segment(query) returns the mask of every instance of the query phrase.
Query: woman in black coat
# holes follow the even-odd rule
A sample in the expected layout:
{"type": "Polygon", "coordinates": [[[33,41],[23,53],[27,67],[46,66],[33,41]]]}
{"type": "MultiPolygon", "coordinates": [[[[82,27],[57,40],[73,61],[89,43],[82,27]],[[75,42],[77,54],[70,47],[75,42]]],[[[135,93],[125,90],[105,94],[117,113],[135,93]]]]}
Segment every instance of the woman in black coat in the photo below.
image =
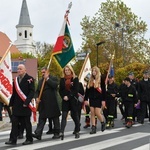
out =
{"type": "Polygon", "coordinates": [[[64,132],[67,121],[68,112],[71,111],[71,116],[75,124],[75,138],[79,138],[79,133],[80,129],[78,113],[78,100],[79,85],[79,81],[77,77],[76,77],[74,72],[71,66],[67,65],[63,70],[63,76],[60,80],[60,83],[59,92],[62,99],[62,113],[61,128],[61,132],[60,136],[63,141],[64,136],[64,132]]]}

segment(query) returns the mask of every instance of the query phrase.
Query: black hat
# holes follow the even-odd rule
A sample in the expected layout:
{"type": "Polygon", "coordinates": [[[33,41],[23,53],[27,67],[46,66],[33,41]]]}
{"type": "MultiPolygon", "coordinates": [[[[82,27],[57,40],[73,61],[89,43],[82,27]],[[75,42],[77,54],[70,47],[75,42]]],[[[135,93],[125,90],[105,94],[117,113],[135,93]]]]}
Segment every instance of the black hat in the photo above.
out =
{"type": "Polygon", "coordinates": [[[148,74],[149,73],[146,69],[143,73],[144,74],[148,74]]]}
{"type": "Polygon", "coordinates": [[[134,75],[134,73],[133,72],[129,72],[128,75],[134,75]]]}
{"type": "Polygon", "coordinates": [[[125,81],[129,81],[130,83],[130,79],[131,78],[127,77],[123,80],[125,81]]]}
{"type": "Polygon", "coordinates": [[[109,80],[110,79],[114,77],[112,75],[108,75],[109,80]]]}

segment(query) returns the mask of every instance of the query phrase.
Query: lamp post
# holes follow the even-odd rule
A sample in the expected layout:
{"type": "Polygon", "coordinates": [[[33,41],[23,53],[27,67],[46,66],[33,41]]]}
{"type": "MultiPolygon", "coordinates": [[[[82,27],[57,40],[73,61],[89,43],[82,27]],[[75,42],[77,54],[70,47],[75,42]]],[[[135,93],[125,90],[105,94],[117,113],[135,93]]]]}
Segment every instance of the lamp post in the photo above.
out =
{"type": "Polygon", "coordinates": [[[115,27],[118,28],[122,29],[121,30],[121,34],[122,46],[122,50],[123,64],[124,67],[124,54],[125,56],[124,47],[124,32],[128,30],[129,26],[128,25],[124,26],[124,23],[122,27],[121,26],[119,23],[115,23],[115,27]]]}
{"type": "Polygon", "coordinates": [[[98,66],[98,49],[99,45],[103,44],[104,43],[106,42],[104,41],[102,41],[96,44],[97,46],[97,68],[98,66]]]}

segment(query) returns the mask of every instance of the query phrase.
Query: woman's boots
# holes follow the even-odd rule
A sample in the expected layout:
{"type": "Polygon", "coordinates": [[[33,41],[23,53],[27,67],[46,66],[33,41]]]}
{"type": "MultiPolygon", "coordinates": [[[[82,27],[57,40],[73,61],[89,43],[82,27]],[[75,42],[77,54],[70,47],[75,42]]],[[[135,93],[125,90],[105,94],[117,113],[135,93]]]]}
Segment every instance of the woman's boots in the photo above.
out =
{"type": "Polygon", "coordinates": [[[95,134],[96,132],[96,126],[92,125],[92,128],[90,129],[92,129],[90,133],[91,134],[95,134]]]}
{"type": "MultiPolygon", "coordinates": [[[[92,128],[90,129],[92,129],[90,133],[91,134],[95,134],[96,132],[96,126],[92,125],[92,128]]],[[[101,122],[101,131],[103,132],[105,130],[106,126],[104,122],[101,122]]]]}
{"type": "Polygon", "coordinates": [[[101,122],[101,131],[103,132],[106,128],[105,122],[101,122]]]}

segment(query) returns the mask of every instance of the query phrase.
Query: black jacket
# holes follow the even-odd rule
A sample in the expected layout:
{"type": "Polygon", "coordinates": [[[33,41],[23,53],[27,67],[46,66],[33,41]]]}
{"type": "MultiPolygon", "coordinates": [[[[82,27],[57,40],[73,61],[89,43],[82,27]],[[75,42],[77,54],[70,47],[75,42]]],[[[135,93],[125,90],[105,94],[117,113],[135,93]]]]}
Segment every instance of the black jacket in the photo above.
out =
{"type": "MultiPolygon", "coordinates": [[[[42,94],[40,100],[42,101],[39,104],[39,109],[38,107],[39,113],[41,118],[49,118],[56,117],[60,116],[60,111],[58,103],[58,95],[57,91],[58,87],[58,79],[55,77],[50,75],[48,80],[46,81],[45,82],[45,83],[42,94]]],[[[43,81],[43,78],[39,81],[35,96],[37,98],[39,96],[43,81]]]]}
{"type": "Polygon", "coordinates": [[[15,86],[13,81],[13,93],[10,100],[9,106],[12,106],[12,114],[16,116],[27,116],[31,115],[31,109],[28,107],[23,107],[23,103],[24,104],[28,106],[34,96],[35,88],[34,81],[33,77],[32,77],[27,74],[26,73],[19,85],[21,90],[22,90],[22,91],[26,96],[27,97],[24,103],[16,91],[15,86]]]}
{"type": "Polygon", "coordinates": [[[144,101],[150,102],[150,79],[147,80],[149,81],[144,81],[144,79],[140,81],[138,85],[138,90],[139,100],[144,101]]]}
{"type": "Polygon", "coordinates": [[[65,111],[71,110],[73,109],[75,110],[77,106],[77,102],[79,89],[79,81],[77,77],[76,77],[73,79],[72,77],[71,81],[71,85],[70,90],[66,90],[65,83],[65,78],[61,78],[60,81],[60,83],[59,92],[62,99],[62,110],[65,111]],[[67,101],[63,100],[64,96],[68,96],[69,100],[67,101]]]}
{"type": "Polygon", "coordinates": [[[134,104],[137,103],[138,99],[137,98],[136,90],[134,86],[130,85],[129,87],[126,86],[124,93],[123,97],[124,96],[123,98],[124,102],[133,102],[134,104]]]}
{"type": "Polygon", "coordinates": [[[106,94],[106,100],[112,100],[110,99],[114,100],[115,97],[112,97],[111,93],[112,94],[116,94],[116,97],[119,91],[119,89],[116,83],[114,83],[114,82],[110,84],[108,83],[106,94]]]}

